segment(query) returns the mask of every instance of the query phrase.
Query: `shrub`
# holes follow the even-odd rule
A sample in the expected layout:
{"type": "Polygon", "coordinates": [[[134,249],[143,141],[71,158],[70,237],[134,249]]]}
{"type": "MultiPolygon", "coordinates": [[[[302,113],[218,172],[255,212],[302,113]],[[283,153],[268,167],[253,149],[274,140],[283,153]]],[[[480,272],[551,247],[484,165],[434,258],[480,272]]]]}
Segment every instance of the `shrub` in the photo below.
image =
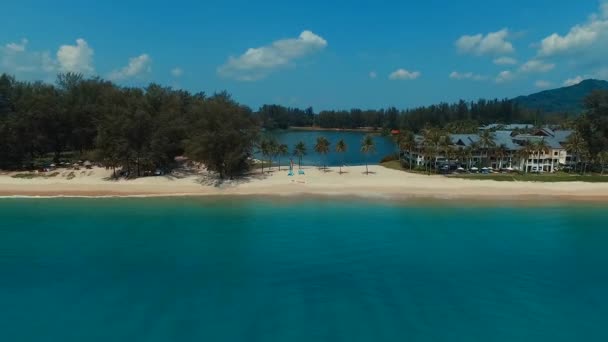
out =
{"type": "Polygon", "coordinates": [[[385,157],[381,159],[380,163],[384,163],[392,161],[396,161],[399,160],[399,155],[397,153],[393,153],[393,154],[386,156],[385,157]]]}

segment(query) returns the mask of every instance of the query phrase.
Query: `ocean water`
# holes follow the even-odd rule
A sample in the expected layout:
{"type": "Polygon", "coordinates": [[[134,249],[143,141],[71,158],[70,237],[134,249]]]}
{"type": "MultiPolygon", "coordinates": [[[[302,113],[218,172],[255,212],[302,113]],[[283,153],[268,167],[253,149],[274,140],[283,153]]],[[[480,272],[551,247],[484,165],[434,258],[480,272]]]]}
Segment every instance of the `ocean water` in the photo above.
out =
{"type": "MultiPolygon", "coordinates": [[[[361,143],[366,134],[361,132],[344,132],[322,131],[291,131],[277,131],[272,133],[280,143],[288,145],[291,154],[296,144],[301,141],[305,143],[308,151],[307,155],[303,157],[302,162],[305,165],[310,165],[321,166],[325,164],[329,166],[349,165],[353,166],[358,165],[364,165],[366,161],[370,164],[378,164],[383,157],[396,153],[396,146],[390,137],[376,136],[373,138],[376,145],[376,152],[367,154],[361,153],[361,143]],[[316,141],[319,136],[327,138],[330,142],[330,152],[326,155],[321,155],[313,151],[316,141]],[[346,153],[339,153],[335,152],[336,143],[343,138],[348,147],[346,153]]],[[[289,162],[289,158],[293,158],[295,164],[299,161],[295,157],[290,156],[281,158],[283,163],[289,162]]],[[[262,158],[259,154],[256,158],[262,158]]]]}
{"type": "Polygon", "coordinates": [[[0,200],[0,341],[8,341],[441,341],[608,341],[608,206],[555,204],[543,206],[517,207],[509,204],[425,203],[393,203],[320,199],[282,200],[252,198],[238,199],[4,199],[0,200]]]}

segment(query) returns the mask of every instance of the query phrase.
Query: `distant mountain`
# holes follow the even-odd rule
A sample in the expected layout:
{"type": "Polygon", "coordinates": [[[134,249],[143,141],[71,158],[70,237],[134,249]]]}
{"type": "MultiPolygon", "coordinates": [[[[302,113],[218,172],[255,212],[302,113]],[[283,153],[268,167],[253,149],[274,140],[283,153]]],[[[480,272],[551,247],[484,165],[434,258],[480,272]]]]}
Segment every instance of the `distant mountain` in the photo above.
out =
{"type": "Polygon", "coordinates": [[[512,100],[518,103],[523,107],[531,109],[539,109],[544,112],[549,113],[561,113],[565,112],[572,113],[579,113],[583,111],[583,102],[585,97],[595,90],[608,90],[608,82],[601,80],[587,79],[576,85],[541,92],[527,96],[521,96],[512,100]]]}

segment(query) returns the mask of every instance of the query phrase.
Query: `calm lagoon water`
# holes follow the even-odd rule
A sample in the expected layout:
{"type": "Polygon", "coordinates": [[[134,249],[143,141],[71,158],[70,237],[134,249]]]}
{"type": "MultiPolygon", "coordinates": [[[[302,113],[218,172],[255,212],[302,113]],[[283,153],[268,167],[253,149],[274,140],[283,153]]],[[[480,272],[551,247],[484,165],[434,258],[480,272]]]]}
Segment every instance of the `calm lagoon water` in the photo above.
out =
{"type": "Polygon", "coordinates": [[[227,199],[0,199],[0,341],[467,341],[608,341],[608,207],[564,205],[525,207],[435,203],[404,204],[312,199],[280,201],[250,198],[237,200],[227,199]]]}
{"type": "MultiPolygon", "coordinates": [[[[322,131],[278,131],[272,133],[280,143],[288,145],[290,153],[292,153],[296,144],[301,141],[305,142],[308,151],[307,155],[303,157],[302,163],[306,165],[312,165],[319,166],[325,163],[329,166],[339,166],[340,164],[351,165],[364,165],[367,158],[368,164],[378,164],[383,157],[396,153],[396,146],[390,137],[374,136],[374,140],[376,144],[376,152],[366,156],[361,150],[361,143],[366,134],[361,132],[344,132],[322,131]],[[322,156],[314,151],[316,140],[320,136],[324,136],[331,142],[330,151],[327,156],[322,156]],[[346,153],[339,153],[335,152],[336,143],[343,138],[348,147],[346,153]]],[[[297,163],[297,158],[293,157],[295,163],[297,163]]],[[[284,163],[289,157],[283,158],[284,163]]]]}

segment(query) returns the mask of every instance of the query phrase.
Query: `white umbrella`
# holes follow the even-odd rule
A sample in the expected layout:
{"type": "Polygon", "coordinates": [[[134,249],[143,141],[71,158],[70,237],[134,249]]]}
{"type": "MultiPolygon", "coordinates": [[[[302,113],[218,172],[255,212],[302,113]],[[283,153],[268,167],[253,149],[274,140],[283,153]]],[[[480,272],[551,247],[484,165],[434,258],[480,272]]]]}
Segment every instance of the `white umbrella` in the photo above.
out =
{"type": "Polygon", "coordinates": [[[476,167],[473,167],[469,170],[475,171],[480,170],[476,167]]]}
{"type": "Polygon", "coordinates": [[[465,169],[461,167],[458,167],[457,170],[460,171],[464,171],[465,169]]]}

